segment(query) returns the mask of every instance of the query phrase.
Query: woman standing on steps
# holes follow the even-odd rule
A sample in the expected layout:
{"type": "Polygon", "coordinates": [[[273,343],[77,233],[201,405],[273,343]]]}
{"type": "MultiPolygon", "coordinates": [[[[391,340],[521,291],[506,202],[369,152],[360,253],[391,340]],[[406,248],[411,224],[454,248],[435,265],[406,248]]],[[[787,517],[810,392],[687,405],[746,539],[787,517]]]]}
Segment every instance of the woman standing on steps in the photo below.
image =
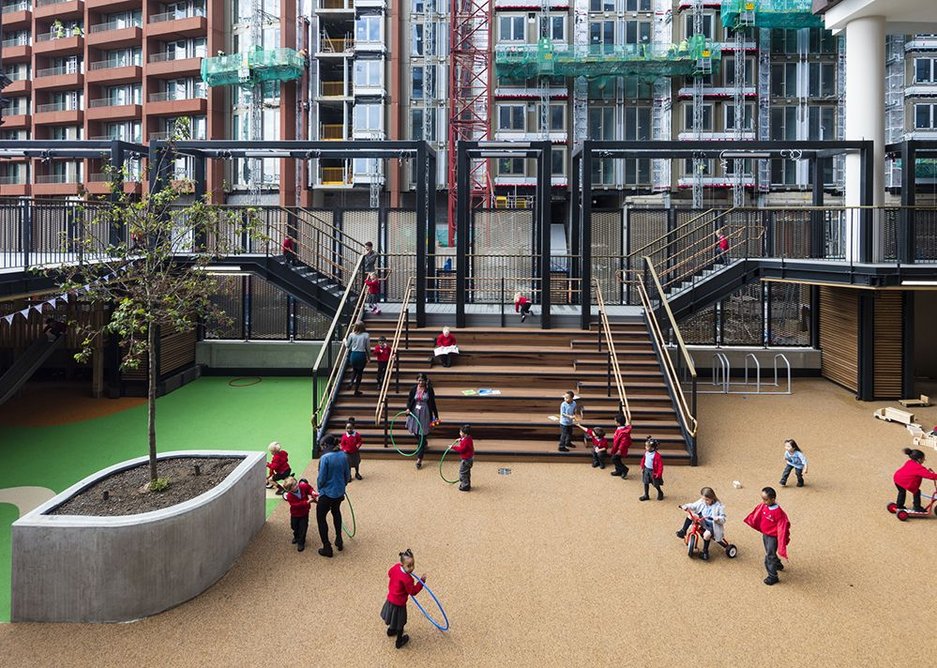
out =
{"type": "Polygon", "coordinates": [[[417,437],[419,445],[417,452],[416,468],[421,470],[426,448],[427,440],[434,421],[438,422],[439,418],[434,392],[427,374],[418,374],[416,385],[411,388],[408,397],[407,406],[408,414],[406,426],[409,432],[417,437]]]}
{"type": "Polygon", "coordinates": [[[349,362],[352,369],[351,383],[353,387],[355,396],[361,396],[360,386],[365,366],[370,359],[370,338],[362,322],[357,322],[352,326],[352,331],[348,336],[346,342],[349,352],[349,362]]]}

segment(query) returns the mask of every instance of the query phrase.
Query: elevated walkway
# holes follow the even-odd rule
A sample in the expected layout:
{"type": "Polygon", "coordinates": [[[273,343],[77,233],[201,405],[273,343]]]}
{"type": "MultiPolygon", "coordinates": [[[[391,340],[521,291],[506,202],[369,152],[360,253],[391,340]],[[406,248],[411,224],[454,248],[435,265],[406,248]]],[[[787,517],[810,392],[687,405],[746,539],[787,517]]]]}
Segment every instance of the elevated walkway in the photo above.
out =
{"type": "Polygon", "coordinates": [[[560,78],[584,76],[589,79],[613,76],[646,76],[650,77],[691,76],[717,71],[721,58],[720,45],[697,35],[678,44],[565,45],[552,43],[549,39],[541,39],[538,44],[500,46],[495,49],[496,75],[499,81],[519,81],[540,77],[555,77],[560,78]]]}
{"type": "Polygon", "coordinates": [[[202,80],[210,86],[248,85],[270,81],[289,81],[301,78],[305,69],[305,60],[296,50],[287,48],[273,49],[262,49],[258,48],[253,51],[202,59],[201,70],[202,80]]]}
{"type": "Polygon", "coordinates": [[[823,18],[813,13],[812,0],[723,0],[721,14],[723,26],[729,28],[749,27],[769,29],[787,29],[820,28],[824,27],[823,18]]]}
{"type": "Polygon", "coordinates": [[[16,393],[35,373],[52,354],[57,348],[61,347],[64,341],[64,336],[60,336],[51,342],[43,335],[30,346],[16,359],[14,363],[0,378],[0,404],[4,403],[13,397],[16,393]]]}

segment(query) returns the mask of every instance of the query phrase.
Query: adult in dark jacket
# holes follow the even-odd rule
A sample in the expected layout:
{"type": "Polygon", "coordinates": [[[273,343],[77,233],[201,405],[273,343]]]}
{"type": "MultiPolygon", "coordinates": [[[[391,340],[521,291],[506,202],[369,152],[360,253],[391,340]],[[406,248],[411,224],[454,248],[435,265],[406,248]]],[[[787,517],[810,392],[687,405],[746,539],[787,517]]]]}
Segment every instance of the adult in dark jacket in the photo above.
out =
{"type": "Polygon", "coordinates": [[[411,389],[408,395],[407,407],[408,413],[407,428],[410,433],[417,437],[419,443],[416,464],[417,469],[421,468],[426,449],[426,443],[434,421],[438,421],[439,417],[433,388],[426,374],[420,374],[417,379],[417,383],[411,389]]]}

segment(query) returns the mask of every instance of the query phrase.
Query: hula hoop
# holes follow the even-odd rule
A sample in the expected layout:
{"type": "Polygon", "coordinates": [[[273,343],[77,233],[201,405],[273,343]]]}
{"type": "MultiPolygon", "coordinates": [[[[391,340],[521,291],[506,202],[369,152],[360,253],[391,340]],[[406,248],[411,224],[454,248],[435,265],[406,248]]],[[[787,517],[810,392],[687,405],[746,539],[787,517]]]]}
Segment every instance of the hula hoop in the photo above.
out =
{"type": "Polygon", "coordinates": [[[439,473],[444,482],[451,484],[455,484],[459,482],[459,479],[451,480],[447,479],[443,473],[443,464],[446,456],[460,439],[456,439],[445,451],[440,459],[439,464],[439,473]]]}
{"type": "Polygon", "coordinates": [[[443,626],[431,617],[415,597],[411,595],[411,598],[416,606],[428,620],[432,624],[441,631],[448,631],[450,624],[448,618],[444,609],[436,596],[428,586],[418,576],[411,574],[412,577],[423,585],[423,589],[428,593],[435,603],[442,614],[445,626],[443,626]]]}
{"type": "Polygon", "coordinates": [[[342,523],[342,529],[345,534],[350,538],[354,537],[356,533],[356,519],[352,503],[351,504],[350,497],[345,493],[345,499],[348,503],[349,509],[351,513],[352,525],[352,530],[349,532],[345,525],[344,520],[342,523]]]}
{"type": "Polygon", "coordinates": [[[390,422],[389,431],[389,435],[391,443],[395,450],[404,457],[411,457],[418,454],[425,439],[425,435],[423,432],[422,425],[417,419],[416,421],[420,429],[420,442],[418,442],[417,449],[411,453],[404,452],[398,447],[394,438],[394,424],[401,415],[414,415],[405,409],[394,415],[390,422]]]}
{"type": "Polygon", "coordinates": [[[253,386],[262,382],[262,378],[254,376],[256,377],[239,377],[229,380],[228,384],[230,387],[237,388],[253,386]],[[237,382],[239,381],[250,381],[248,382],[237,382]]]}

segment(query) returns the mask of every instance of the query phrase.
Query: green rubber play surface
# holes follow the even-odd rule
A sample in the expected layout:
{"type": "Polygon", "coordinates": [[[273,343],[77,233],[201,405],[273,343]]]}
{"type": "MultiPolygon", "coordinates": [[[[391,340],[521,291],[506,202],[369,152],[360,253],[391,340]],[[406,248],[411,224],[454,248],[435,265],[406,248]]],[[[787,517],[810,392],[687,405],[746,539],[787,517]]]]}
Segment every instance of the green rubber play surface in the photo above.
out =
{"type": "MultiPolygon", "coordinates": [[[[227,377],[204,377],[157,400],[157,434],[159,451],[192,449],[265,450],[270,441],[278,440],[289,453],[293,471],[303,471],[310,461],[312,384],[309,378],[269,377],[250,387],[229,387],[227,377]]],[[[59,426],[0,428],[0,489],[25,486],[46,487],[58,493],[85,477],[107,466],[146,454],[146,408],[144,404],[115,414],[59,426]]],[[[0,622],[9,622],[11,574],[10,525],[18,518],[17,508],[0,502],[0,622]]],[[[272,499],[267,502],[268,516],[280,501],[272,499]]]]}

